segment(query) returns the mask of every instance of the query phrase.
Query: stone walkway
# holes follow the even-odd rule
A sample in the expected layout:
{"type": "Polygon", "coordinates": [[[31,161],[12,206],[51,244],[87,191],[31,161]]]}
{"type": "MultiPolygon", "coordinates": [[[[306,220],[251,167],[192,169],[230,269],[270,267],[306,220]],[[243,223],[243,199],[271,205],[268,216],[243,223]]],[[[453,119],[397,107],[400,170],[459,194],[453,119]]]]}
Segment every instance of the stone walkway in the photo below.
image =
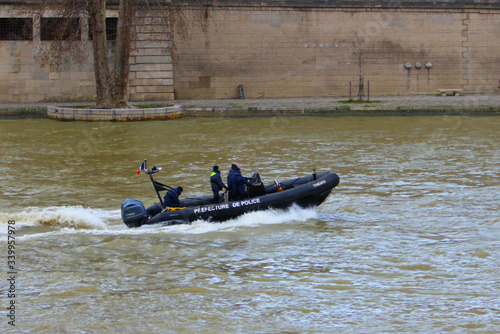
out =
{"type": "Polygon", "coordinates": [[[183,106],[183,115],[204,115],[242,112],[242,114],[253,113],[280,112],[301,113],[334,112],[342,113],[357,112],[401,112],[410,111],[433,112],[500,112],[500,95],[486,95],[442,96],[431,95],[411,96],[381,96],[371,97],[369,101],[358,103],[349,103],[346,98],[292,98],[258,99],[210,100],[193,100],[175,101],[183,106]]]}
{"type": "MultiPolygon", "coordinates": [[[[393,113],[416,112],[479,113],[487,112],[494,114],[500,113],[500,94],[482,95],[469,95],[459,96],[417,95],[411,96],[378,96],[370,97],[370,101],[364,101],[360,103],[353,103],[344,98],[325,97],[315,98],[278,98],[244,99],[187,100],[165,101],[165,104],[173,104],[182,106],[183,116],[228,116],[261,115],[278,113],[301,114],[328,113],[393,113]]],[[[47,106],[56,104],[65,106],[88,105],[93,104],[84,102],[72,103],[0,103],[0,118],[46,117],[47,106]]],[[[161,104],[161,102],[141,102],[136,104],[161,104]]]]}

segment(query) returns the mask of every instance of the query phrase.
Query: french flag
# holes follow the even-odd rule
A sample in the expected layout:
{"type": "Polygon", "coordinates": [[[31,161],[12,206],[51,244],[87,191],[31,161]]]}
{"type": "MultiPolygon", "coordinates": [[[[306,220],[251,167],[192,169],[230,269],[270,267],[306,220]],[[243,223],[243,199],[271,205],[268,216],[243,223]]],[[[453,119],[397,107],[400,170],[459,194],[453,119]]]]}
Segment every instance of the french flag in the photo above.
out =
{"type": "Polygon", "coordinates": [[[146,166],[145,167],[145,162],[143,162],[137,171],[138,176],[140,174],[142,170],[145,170],[146,166]]]}

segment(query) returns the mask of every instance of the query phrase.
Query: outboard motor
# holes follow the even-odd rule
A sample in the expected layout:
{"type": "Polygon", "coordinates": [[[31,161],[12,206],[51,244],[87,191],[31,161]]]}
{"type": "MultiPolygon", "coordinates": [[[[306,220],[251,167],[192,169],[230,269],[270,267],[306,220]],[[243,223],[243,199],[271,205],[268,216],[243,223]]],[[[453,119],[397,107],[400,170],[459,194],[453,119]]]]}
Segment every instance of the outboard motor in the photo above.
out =
{"type": "Polygon", "coordinates": [[[147,212],[143,204],[139,199],[130,198],[123,201],[121,205],[121,214],[123,222],[129,227],[139,227],[147,220],[148,216],[147,212]]]}

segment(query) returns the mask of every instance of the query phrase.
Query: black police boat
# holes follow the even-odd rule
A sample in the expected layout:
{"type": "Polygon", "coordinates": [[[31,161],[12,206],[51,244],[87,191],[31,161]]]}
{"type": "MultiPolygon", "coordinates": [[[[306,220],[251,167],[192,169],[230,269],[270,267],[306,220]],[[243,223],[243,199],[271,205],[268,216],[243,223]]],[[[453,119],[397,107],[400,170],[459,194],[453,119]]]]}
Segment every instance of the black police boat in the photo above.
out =
{"type": "Polygon", "coordinates": [[[125,199],[121,205],[121,214],[123,222],[130,228],[156,224],[164,225],[188,224],[197,220],[202,220],[214,222],[220,222],[238,217],[248,212],[271,209],[286,209],[294,205],[304,208],[317,207],[326,200],[333,188],[339,184],[339,176],[332,172],[316,173],[314,169],[312,175],[294,178],[280,182],[275,181],[265,186],[261,179],[259,173],[254,173],[250,182],[252,186],[248,187],[248,196],[244,200],[228,201],[226,192],[221,198],[221,202],[213,204],[213,194],[191,198],[180,199],[181,208],[165,208],[160,191],[173,191],[172,187],[161,183],[153,179],[153,175],[162,169],[154,167],[150,170],[144,169],[150,177],[160,202],[146,208],[140,200],[132,198],[125,199]]]}

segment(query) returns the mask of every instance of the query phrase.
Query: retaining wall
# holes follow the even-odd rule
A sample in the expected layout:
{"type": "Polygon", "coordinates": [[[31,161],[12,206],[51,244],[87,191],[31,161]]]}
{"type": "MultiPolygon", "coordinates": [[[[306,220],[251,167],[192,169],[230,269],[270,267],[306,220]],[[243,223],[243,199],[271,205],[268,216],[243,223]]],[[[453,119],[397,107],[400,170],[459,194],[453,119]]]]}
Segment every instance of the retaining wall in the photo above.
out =
{"type": "Polygon", "coordinates": [[[53,119],[64,121],[114,121],[118,122],[127,121],[163,120],[172,119],[176,119],[181,117],[182,110],[181,106],[162,107],[143,109],[130,108],[128,109],[102,109],[80,108],[49,106],[47,109],[47,117],[53,119]]]}
{"type": "MultiPolygon", "coordinates": [[[[498,93],[500,74],[500,2],[480,0],[448,1],[331,1],[284,1],[270,0],[242,2],[223,0],[213,2],[214,6],[185,6],[183,18],[190,24],[182,25],[182,31],[158,25],[147,12],[139,13],[135,35],[135,48],[131,53],[130,101],[155,101],[177,99],[199,99],[234,98],[239,96],[238,86],[243,84],[245,96],[250,98],[271,97],[355,96],[358,90],[359,75],[363,74],[365,94],[370,86],[370,95],[396,95],[433,94],[442,88],[460,88],[465,93],[498,93]]],[[[94,100],[95,90],[90,41],[82,39],[78,58],[62,56],[57,67],[41,56],[51,42],[39,41],[39,25],[35,24],[35,41],[0,41],[0,102],[87,101],[94,100]]],[[[0,17],[21,16],[15,5],[0,4],[0,17]]],[[[108,15],[117,15],[112,9],[108,15]]]]}
{"type": "Polygon", "coordinates": [[[233,98],[238,97],[238,86],[243,84],[246,97],[349,96],[349,82],[352,96],[357,93],[360,73],[364,76],[365,95],[370,81],[370,93],[374,95],[397,95],[437,93],[439,88],[460,88],[466,93],[497,93],[500,73],[500,36],[497,32],[500,25],[500,13],[495,10],[415,9],[289,8],[225,7],[208,9],[208,17],[200,24],[191,26],[188,40],[175,40],[174,81],[176,99],[233,98]]]}

